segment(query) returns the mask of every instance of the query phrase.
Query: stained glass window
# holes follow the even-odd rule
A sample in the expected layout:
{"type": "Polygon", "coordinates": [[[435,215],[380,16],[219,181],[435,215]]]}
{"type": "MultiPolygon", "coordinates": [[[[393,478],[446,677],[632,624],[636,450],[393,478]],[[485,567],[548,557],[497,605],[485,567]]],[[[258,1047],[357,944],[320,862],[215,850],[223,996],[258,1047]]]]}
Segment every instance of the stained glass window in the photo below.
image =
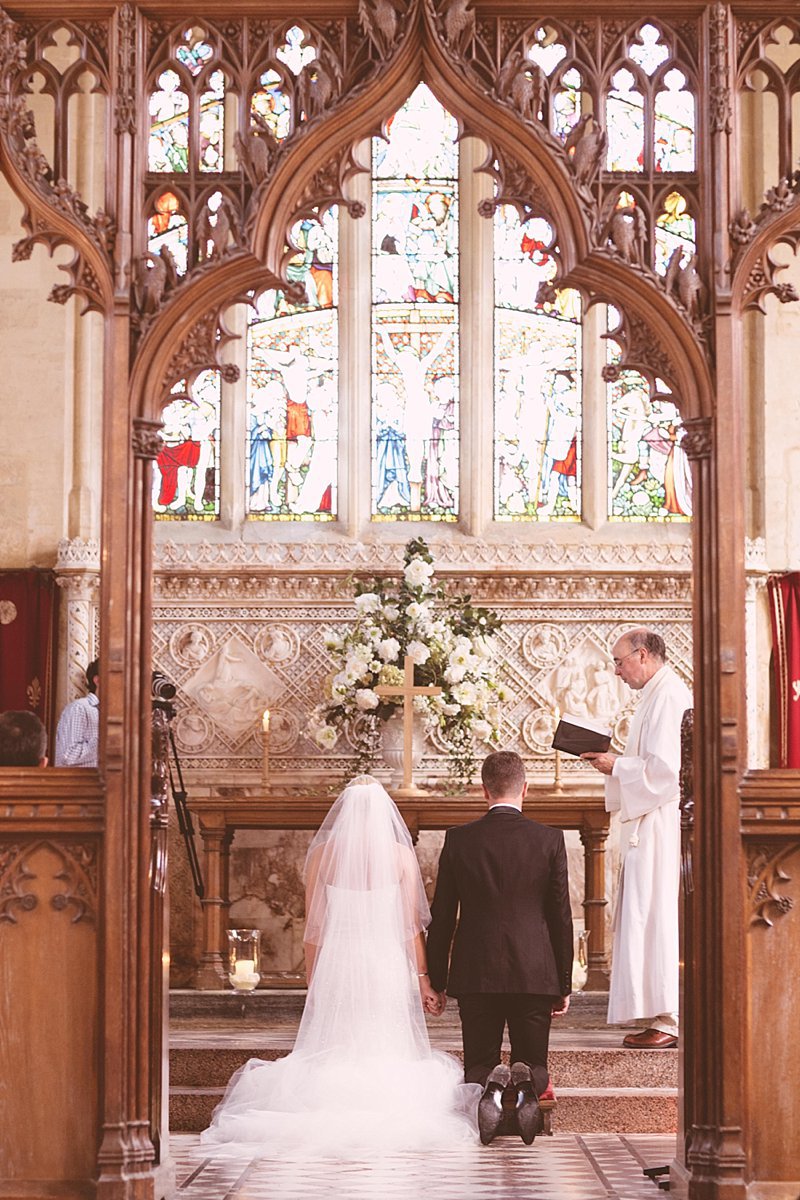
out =
{"type": "Polygon", "coordinates": [[[573,67],[563,72],[552,102],[553,118],[553,133],[564,141],[582,116],[581,110],[582,104],[582,79],[579,71],[573,67]]]}
{"type": "MultiPolygon", "coordinates": [[[[682,446],[683,434],[679,411],[659,380],[657,394],[653,397],[647,380],[637,372],[621,370],[616,379],[607,384],[608,474],[608,512],[611,520],[642,521],[686,521],[692,516],[692,485],[690,463],[682,446]]],[[[619,346],[610,337],[607,343],[607,362],[620,363],[619,346]]],[[[608,328],[613,331],[619,325],[619,314],[609,308],[608,328]]]]}
{"type": "Polygon", "coordinates": [[[556,292],[554,301],[539,302],[539,287],[554,278],[556,264],[552,254],[553,231],[546,221],[536,217],[522,223],[514,207],[500,206],[494,218],[495,372],[494,514],[497,520],[525,520],[578,519],[580,512],[580,434],[581,418],[580,299],[574,291],[556,292]]]}
{"type": "Polygon", "coordinates": [[[666,274],[670,261],[674,253],[678,264],[688,261],[696,251],[696,232],[694,219],[688,212],[686,199],[679,191],[673,191],[664,198],[662,211],[656,219],[655,238],[655,270],[661,274],[666,274]]]}
{"type": "Polygon", "coordinates": [[[612,77],[612,89],[607,97],[606,120],[608,144],[607,149],[607,169],[614,171],[643,171],[644,139],[644,96],[636,87],[635,77],[629,70],[622,68],[612,77]]]}
{"type": "Polygon", "coordinates": [[[262,118],[275,138],[280,141],[285,139],[291,131],[291,112],[289,99],[283,87],[280,75],[275,70],[269,69],[262,74],[259,81],[260,87],[253,95],[251,101],[251,111],[262,118]]]}
{"type": "Polygon", "coordinates": [[[199,166],[201,171],[221,171],[223,168],[225,80],[222,71],[215,71],[209,76],[207,90],[200,96],[199,127],[199,166]]]}
{"type": "Polygon", "coordinates": [[[458,513],[459,366],[458,351],[458,123],[439,103],[426,86],[421,84],[387,124],[388,139],[373,139],[372,258],[372,519],[454,520],[458,513]]]}
{"type": "Polygon", "coordinates": [[[184,172],[188,170],[189,116],[189,98],[181,89],[181,79],[174,70],[168,70],[159,75],[157,89],[151,94],[149,103],[150,121],[150,131],[148,153],[148,169],[155,172],[184,172]]]}
{"type": "Polygon", "coordinates": [[[695,104],[693,95],[685,89],[687,80],[680,71],[674,69],[667,72],[664,78],[666,89],[658,91],[655,97],[654,116],[654,167],[657,172],[693,171],[695,166],[695,104]]]}
{"type": "Polygon", "coordinates": [[[317,52],[313,45],[304,45],[306,35],[300,27],[294,26],[287,30],[285,43],[276,52],[278,59],[286,64],[295,75],[299,75],[305,65],[317,59],[317,52]]]}
{"type": "Polygon", "coordinates": [[[175,386],[176,399],[167,405],[162,413],[163,425],[162,436],[164,444],[156,459],[154,470],[153,505],[157,520],[216,520],[219,516],[220,380],[218,371],[207,371],[199,376],[187,395],[184,382],[175,386]]]}
{"type": "Polygon", "coordinates": [[[561,61],[565,58],[567,52],[565,46],[557,41],[554,31],[541,27],[534,32],[534,40],[528,51],[528,56],[531,60],[539,65],[546,75],[550,76],[561,61]]]}
{"type": "Polygon", "coordinates": [[[175,55],[179,62],[187,68],[192,75],[198,75],[202,69],[213,57],[213,47],[202,39],[202,30],[198,36],[196,31],[189,28],[184,35],[184,42],[177,47],[175,55]]]}
{"type": "Polygon", "coordinates": [[[646,24],[641,27],[637,39],[630,45],[628,57],[634,62],[648,75],[652,75],[657,69],[669,56],[669,50],[661,41],[661,36],[659,30],[651,24],[646,24]]]}
{"type": "Polygon", "coordinates": [[[155,211],[148,221],[148,249],[151,253],[159,254],[163,245],[168,247],[175,262],[176,270],[179,275],[185,274],[187,269],[188,241],[188,222],[180,207],[180,200],[174,193],[167,191],[157,197],[154,204],[155,211]]]}
{"type": "Polygon", "coordinates": [[[328,211],[320,222],[309,219],[298,223],[292,230],[292,242],[299,248],[288,271],[291,281],[304,283],[308,303],[295,306],[282,291],[270,290],[259,296],[256,316],[251,322],[248,339],[247,456],[247,510],[250,518],[265,520],[329,520],[336,516],[336,480],[338,425],[337,209],[328,211]]]}

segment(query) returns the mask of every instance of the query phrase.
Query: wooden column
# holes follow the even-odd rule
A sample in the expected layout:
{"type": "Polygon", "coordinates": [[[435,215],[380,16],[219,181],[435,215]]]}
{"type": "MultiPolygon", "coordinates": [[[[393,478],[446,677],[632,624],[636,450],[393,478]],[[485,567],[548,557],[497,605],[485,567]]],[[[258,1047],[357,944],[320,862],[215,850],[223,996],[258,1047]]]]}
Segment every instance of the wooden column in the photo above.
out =
{"type": "Polygon", "coordinates": [[[113,312],[106,317],[103,428],[103,514],[101,540],[101,760],[106,786],[106,845],[104,887],[104,949],[102,1138],[98,1154],[97,1196],[103,1200],[153,1200],[155,1151],[150,1135],[151,942],[149,873],[150,853],[150,528],[150,461],[159,448],[155,426],[142,422],[134,429],[129,395],[131,254],[135,187],[136,67],[139,30],[135,10],[125,4],[117,10],[113,26],[111,58],[115,102],[109,149],[110,208],[116,215],[113,312]]]}
{"type": "Polygon", "coordinates": [[[222,950],[226,927],[226,916],[228,908],[227,875],[226,867],[231,839],[223,816],[214,814],[209,819],[201,818],[200,827],[204,850],[203,869],[204,873],[205,895],[201,902],[203,917],[203,941],[204,951],[195,978],[195,987],[205,990],[217,990],[227,982],[222,950]]]}
{"type": "Polygon", "coordinates": [[[586,990],[608,990],[610,978],[610,964],[605,935],[605,925],[607,901],[605,887],[605,849],[608,832],[608,817],[587,817],[580,831],[580,836],[584,849],[585,877],[584,896],[585,927],[588,933],[586,990]]]}

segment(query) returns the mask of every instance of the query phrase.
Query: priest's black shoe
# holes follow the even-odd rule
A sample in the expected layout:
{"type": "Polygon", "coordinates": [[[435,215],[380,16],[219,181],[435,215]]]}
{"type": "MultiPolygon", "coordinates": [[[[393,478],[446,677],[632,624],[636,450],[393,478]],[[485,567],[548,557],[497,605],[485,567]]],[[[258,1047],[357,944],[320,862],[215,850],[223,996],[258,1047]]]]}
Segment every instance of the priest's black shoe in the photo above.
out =
{"type": "Polygon", "coordinates": [[[492,1141],[504,1119],[503,1104],[503,1094],[511,1079],[511,1073],[508,1067],[499,1063],[490,1073],[487,1079],[484,1091],[478,1105],[478,1120],[480,1139],[483,1144],[487,1145],[492,1141]]]}
{"type": "Polygon", "coordinates": [[[526,1145],[530,1145],[538,1134],[542,1132],[543,1120],[539,1105],[537,1091],[531,1069],[526,1063],[516,1062],[511,1066],[511,1085],[516,1093],[516,1117],[521,1138],[526,1145]]]}

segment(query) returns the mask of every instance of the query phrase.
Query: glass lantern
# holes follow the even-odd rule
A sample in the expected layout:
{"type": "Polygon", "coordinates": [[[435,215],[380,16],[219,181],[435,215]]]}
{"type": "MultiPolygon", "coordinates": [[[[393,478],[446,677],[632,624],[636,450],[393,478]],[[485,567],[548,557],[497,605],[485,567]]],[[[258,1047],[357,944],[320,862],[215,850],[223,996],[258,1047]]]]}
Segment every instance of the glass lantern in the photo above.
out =
{"type": "Polygon", "coordinates": [[[245,992],[254,990],[260,979],[260,941],[261,931],[257,929],[232,929],[227,932],[228,948],[229,981],[235,990],[245,992]]]}

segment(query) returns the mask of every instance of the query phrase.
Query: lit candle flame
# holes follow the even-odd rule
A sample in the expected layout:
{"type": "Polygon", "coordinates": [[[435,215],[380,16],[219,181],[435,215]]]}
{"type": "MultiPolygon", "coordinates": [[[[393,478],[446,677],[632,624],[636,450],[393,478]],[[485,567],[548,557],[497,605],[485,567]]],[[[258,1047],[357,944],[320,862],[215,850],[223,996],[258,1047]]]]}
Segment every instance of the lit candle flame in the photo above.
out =
{"type": "Polygon", "coordinates": [[[263,714],[262,719],[262,729],[264,732],[268,732],[270,728],[270,710],[266,709],[263,714]]]}

